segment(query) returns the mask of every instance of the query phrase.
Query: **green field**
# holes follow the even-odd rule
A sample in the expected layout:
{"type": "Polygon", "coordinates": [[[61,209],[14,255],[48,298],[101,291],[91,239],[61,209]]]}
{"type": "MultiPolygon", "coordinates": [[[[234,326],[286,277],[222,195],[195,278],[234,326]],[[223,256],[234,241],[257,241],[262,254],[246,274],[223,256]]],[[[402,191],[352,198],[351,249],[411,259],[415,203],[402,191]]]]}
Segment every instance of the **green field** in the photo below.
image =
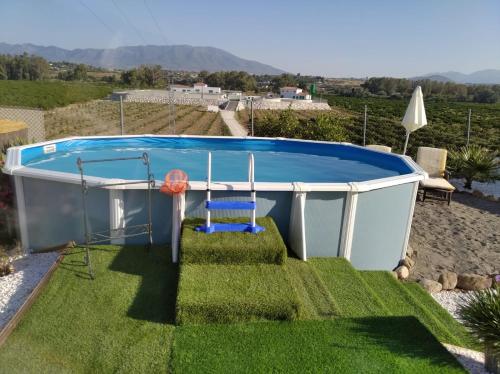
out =
{"type": "MultiPolygon", "coordinates": [[[[468,110],[472,108],[471,125],[471,143],[480,145],[493,150],[500,150],[500,103],[494,104],[483,104],[429,100],[425,102],[428,125],[412,133],[409,142],[408,154],[414,156],[418,146],[426,146],[441,147],[449,149],[465,145],[468,110]]],[[[405,130],[400,124],[408,104],[408,100],[383,98],[362,98],[338,96],[325,96],[332,108],[331,112],[307,110],[294,112],[300,121],[306,121],[319,115],[328,113],[340,121],[347,133],[348,141],[357,144],[362,144],[363,132],[364,106],[368,106],[368,115],[366,139],[366,144],[381,144],[391,146],[395,152],[401,152],[404,146],[405,130]]],[[[254,110],[255,136],[278,136],[283,134],[273,134],[268,132],[263,124],[266,116],[276,117],[280,111],[266,110],[254,110]]],[[[249,112],[245,110],[237,114],[238,120],[243,124],[249,124],[249,112]]],[[[295,134],[285,134],[290,138],[295,134]]]]}
{"type": "Polygon", "coordinates": [[[0,80],[0,106],[8,106],[47,109],[66,106],[70,104],[104,98],[112,92],[112,86],[106,84],[77,82],[49,81],[26,81],[0,80]]]}

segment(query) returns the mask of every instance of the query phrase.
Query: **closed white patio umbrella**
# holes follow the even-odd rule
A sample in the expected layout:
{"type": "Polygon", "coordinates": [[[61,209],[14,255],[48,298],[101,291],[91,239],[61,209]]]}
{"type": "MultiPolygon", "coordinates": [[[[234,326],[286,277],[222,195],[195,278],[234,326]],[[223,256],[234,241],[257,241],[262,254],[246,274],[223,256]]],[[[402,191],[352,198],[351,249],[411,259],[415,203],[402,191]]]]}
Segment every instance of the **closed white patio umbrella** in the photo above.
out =
{"type": "Polygon", "coordinates": [[[409,104],[403,119],[402,122],[403,127],[405,127],[406,131],[406,137],[403,154],[406,154],[407,147],[410,133],[426,125],[427,123],[422,91],[420,86],[417,86],[413,93],[409,104]]]}

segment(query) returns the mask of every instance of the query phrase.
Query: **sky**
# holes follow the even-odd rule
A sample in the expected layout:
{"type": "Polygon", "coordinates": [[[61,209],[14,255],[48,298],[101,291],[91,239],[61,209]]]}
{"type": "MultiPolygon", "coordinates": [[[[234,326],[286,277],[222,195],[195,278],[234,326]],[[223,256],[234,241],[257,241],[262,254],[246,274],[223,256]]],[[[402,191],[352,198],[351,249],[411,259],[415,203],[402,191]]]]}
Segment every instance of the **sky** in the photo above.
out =
{"type": "Polygon", "coordinates": [[[0,42],[51,45],[69,49],[82,48],[108,48],[127,45],[156,44],[183,44],[218,47],[238,56],[268,64],[293,73],[314,74],[335,77],[357,77],[378,76],[411,77],[434,72],[457,71],[468,73],[484,69],[500,69],[500,0],[344,0],[254,0],[250,1],[194,0],[0,0],[0,42]]]}

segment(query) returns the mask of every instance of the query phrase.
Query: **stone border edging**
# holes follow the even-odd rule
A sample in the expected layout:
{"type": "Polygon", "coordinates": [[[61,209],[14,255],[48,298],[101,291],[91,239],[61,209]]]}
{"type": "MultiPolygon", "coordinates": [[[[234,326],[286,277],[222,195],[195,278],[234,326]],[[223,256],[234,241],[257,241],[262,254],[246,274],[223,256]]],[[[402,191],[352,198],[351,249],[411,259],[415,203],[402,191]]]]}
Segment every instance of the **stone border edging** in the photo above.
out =
{"type": "Polygon", "coordinates": [[[21,320],[34,303],[48,283],[52,276],[55,271],[64,258],[64,254],[62,252],[55,261],[28,296],[21,306],[10,320],[4,327],[0,332],[0,348],[3,346],[8,338],[15,329],[21,320]]]}

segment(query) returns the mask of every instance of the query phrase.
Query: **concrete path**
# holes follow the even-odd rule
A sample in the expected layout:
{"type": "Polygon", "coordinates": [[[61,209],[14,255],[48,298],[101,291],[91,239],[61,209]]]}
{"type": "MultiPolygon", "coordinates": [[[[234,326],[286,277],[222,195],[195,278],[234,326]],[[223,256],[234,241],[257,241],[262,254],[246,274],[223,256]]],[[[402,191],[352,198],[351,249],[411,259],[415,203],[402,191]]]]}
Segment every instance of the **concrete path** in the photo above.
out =
{"type": "Polygon", "coordinates": [[[247,130],[236,120],[234,111],[221,110],[220,113],[223,120],[225,124],[226,124],[230,131],[232,136],[243,137],[248,135],[247,130]]]}

